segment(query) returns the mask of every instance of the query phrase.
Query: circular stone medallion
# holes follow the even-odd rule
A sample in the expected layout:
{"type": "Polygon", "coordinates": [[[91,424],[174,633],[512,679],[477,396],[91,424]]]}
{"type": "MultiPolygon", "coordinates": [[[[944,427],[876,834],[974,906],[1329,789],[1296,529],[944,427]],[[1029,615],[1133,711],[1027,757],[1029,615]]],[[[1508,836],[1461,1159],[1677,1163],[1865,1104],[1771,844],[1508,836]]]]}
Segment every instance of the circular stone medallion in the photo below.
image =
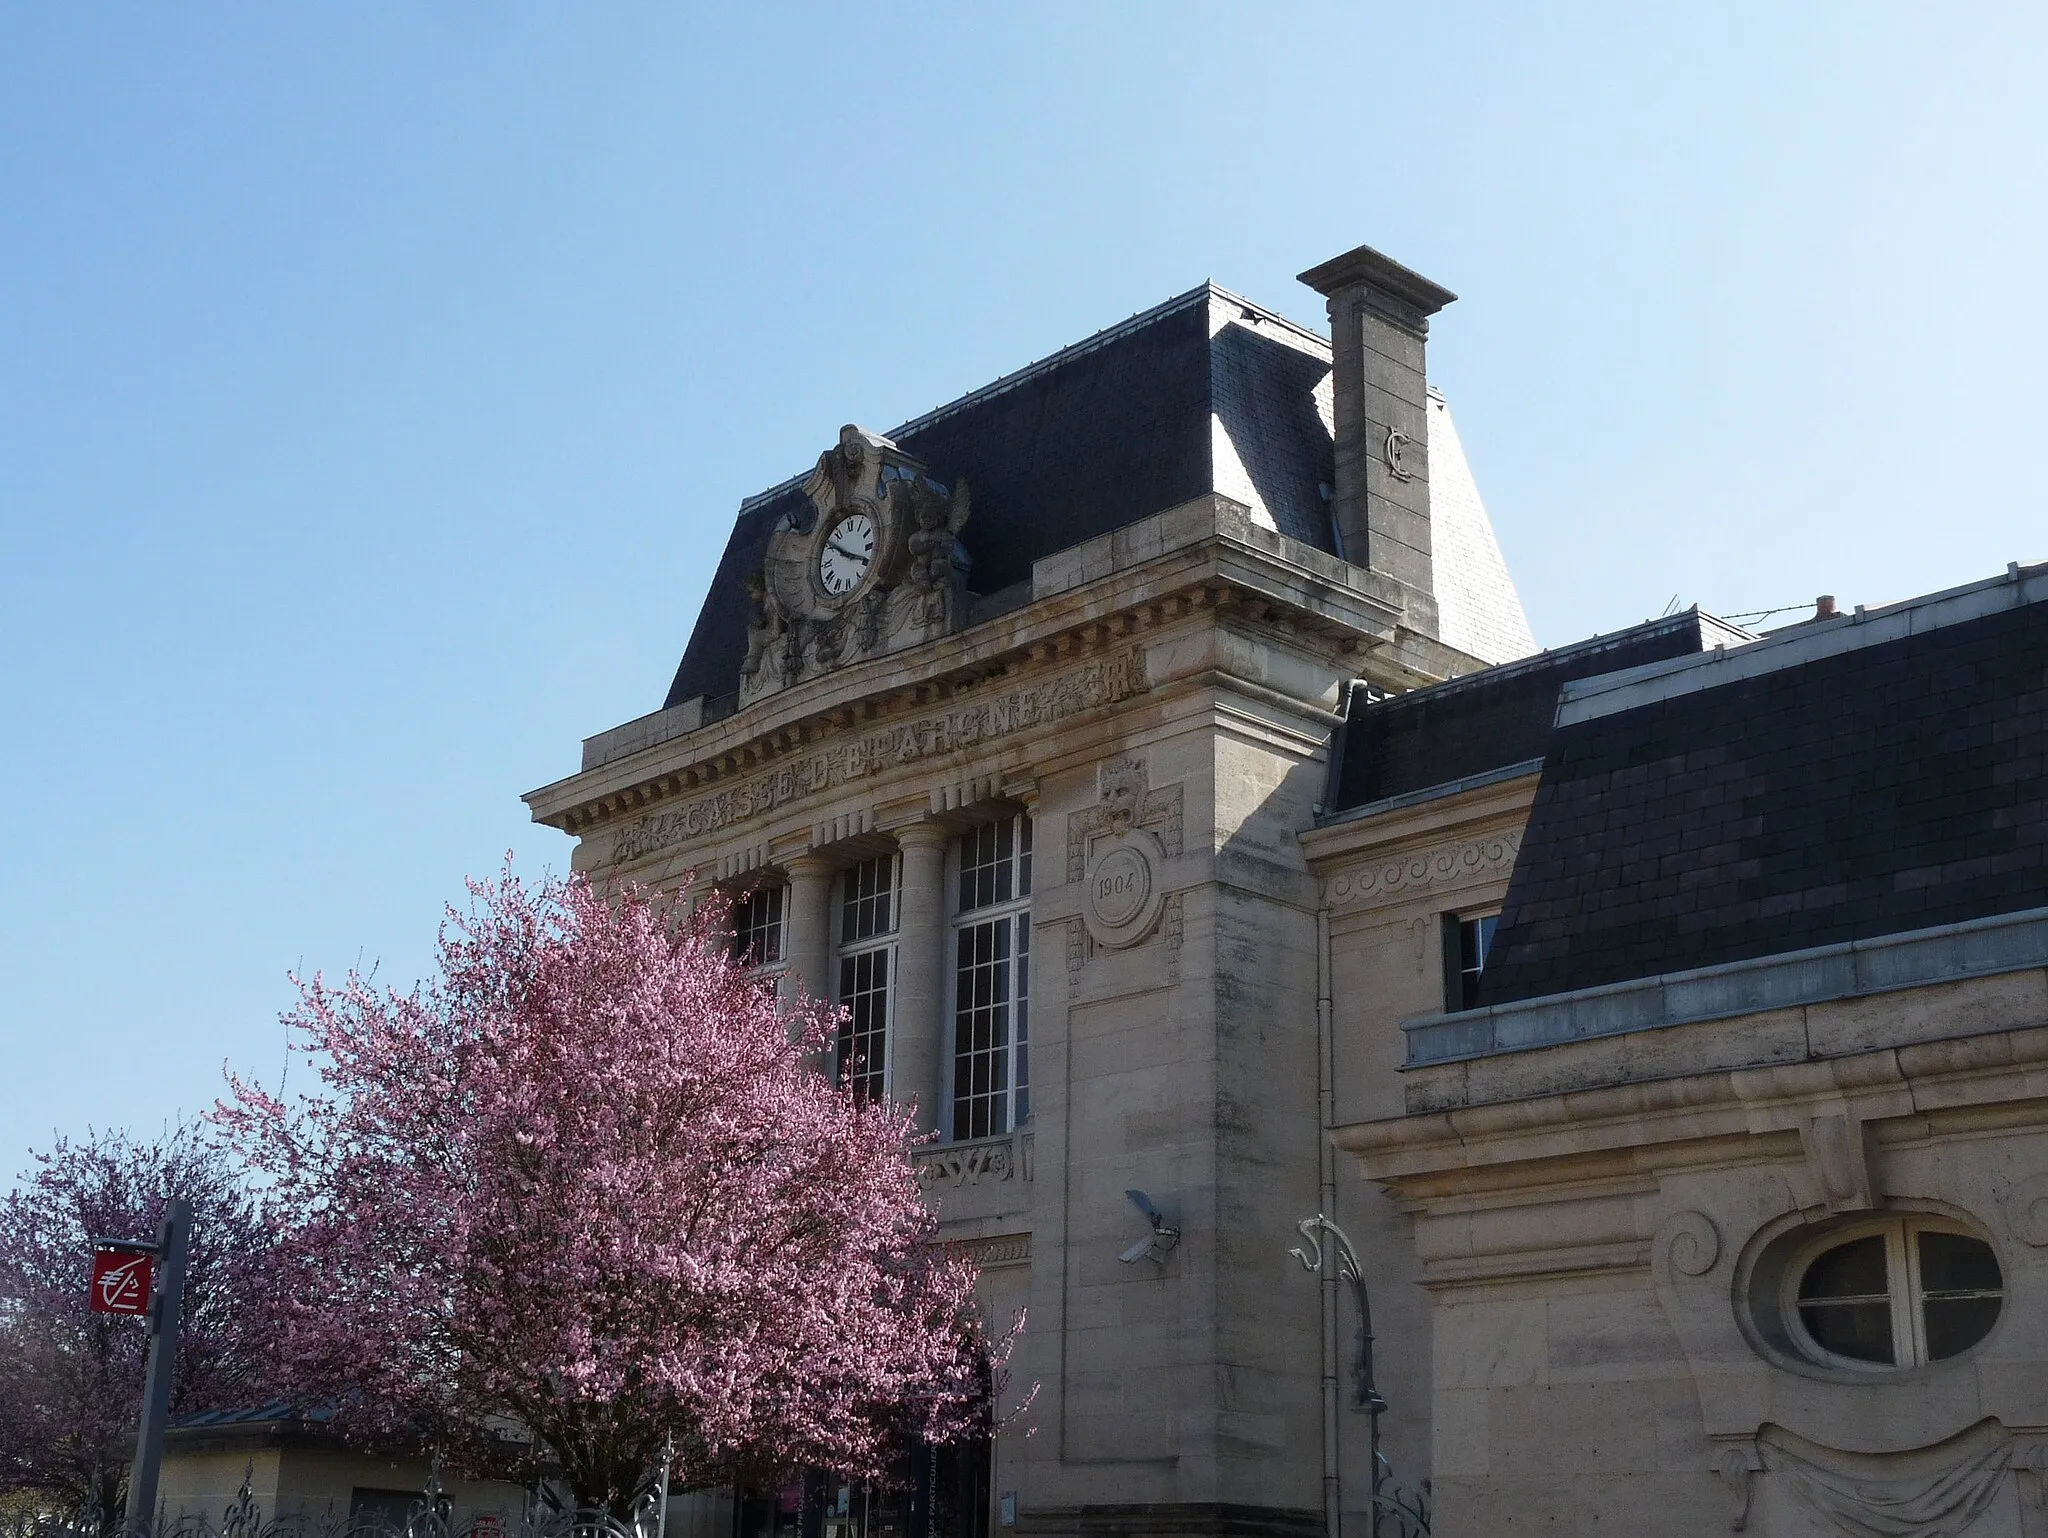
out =
{"type": "Polygon", "coordinates": [[[1112,948],[1128,947],[1146,937],[1156,920],[1163,901],[1156,879],[1156,865],[1162,853],[1155,837],[1138,829],[1099,841],[1091,853],[1085,877],[1084,919],[1096,943],[1112,948]]]}

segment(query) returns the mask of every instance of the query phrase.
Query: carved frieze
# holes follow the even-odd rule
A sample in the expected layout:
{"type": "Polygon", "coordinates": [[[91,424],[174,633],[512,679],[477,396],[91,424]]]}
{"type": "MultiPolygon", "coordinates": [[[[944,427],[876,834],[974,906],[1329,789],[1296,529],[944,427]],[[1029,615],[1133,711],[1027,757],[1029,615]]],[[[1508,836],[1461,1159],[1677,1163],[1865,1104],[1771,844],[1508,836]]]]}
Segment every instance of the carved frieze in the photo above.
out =
{"type": "Polygon", "coordinates": [[[945,1248],[950,1254],[970,1261],[983,1270],[1030,1264],[1032,1235],[1025,1233],[993,1236],[976,1239],[943,1241],[945,1248]]]}
{"type": "Polygon", "coordinates": [[[617,832],[610,857],[623,864],[674,844],[709,835],[732,824],[895,767],[1057,723],[1083,711],[1132,697],[1147,688],[1144,651],[1133,648],[984,699],[963,697],[949,709],[821,745],[724,788],[640,817],[617,832]]]}
{"type": "Polygon", "coordinates": [[[1512,870],[1522,839],[1520,830],[1505,830],[1479,839],[1418,851],[1390,861],[1376,861],[1362,869],[1333,876],[1326,883],[1327,899],[1332,907],[1355,907],[1483,877],[1503,875],[1512,870]]]}
{"type": "Polygon", "coordinates": [[[918,1149],[912,1157],[922,1183],[928,1186],[946,1182],[956,1187],[1014,1180],[1033,1180],[1033,1133],[1020,1131],[1000,1137],[934,1145],[918,1149]]]}

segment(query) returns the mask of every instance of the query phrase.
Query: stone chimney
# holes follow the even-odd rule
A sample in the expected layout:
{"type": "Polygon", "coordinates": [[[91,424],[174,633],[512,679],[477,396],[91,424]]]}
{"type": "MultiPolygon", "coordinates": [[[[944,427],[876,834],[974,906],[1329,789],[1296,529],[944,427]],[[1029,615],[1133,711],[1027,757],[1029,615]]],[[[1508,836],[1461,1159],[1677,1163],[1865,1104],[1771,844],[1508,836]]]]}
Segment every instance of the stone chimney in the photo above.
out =
{"type": "Polygon", "coordinates": [[[1408,627],[1434,638],[1439,634],[1432,557],[1425,348],[1429,318],[1457,296],[1371,248],[1361,246],[1300,274],[1300,280],[1325,296],[1331,321],[1335,441],[1334,518],[1345,559],[1397,581],[1405,592],[1408,627]]]}

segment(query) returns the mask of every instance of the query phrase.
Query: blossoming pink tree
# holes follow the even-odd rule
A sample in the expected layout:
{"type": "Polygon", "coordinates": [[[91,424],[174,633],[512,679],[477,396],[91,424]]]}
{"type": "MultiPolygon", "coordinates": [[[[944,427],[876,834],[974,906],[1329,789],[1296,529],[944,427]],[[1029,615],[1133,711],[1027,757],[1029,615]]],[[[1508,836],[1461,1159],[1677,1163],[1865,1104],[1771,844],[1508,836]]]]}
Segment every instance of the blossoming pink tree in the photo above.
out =
{"type": "Polygon", "coordinates": [[[672,1436],[680,1481],[706,1483],[733,1469],[818,1464],[852,1477],[880,1474],[905,1434],[943,1441],[965,1434],[987,1412],[989,1352],[974,1323],[972,1269],[938,1249],[908,1155],[914,1128],[897,1109],[858,1102],[805,1061],[824,1045],[831,1017],[809,1001],[790,1011],[730,960],[718,904],[687,920],[637,892],[601,894],[579,880],[527,889],[507,872],[443,924],[439,980],[408,995],[312,980],[290,1020],[325,1089],[288,1105],[240,1079],[217,1114],[273,1185],[288,1222],[273,1304],[283,1372],[301,1389],[329,1397],[360,1432],[428,1438],[474,1469],[512,1424],[531,1432],[581,1505],[624,1515],[672,1436]]]}
{"type": "Polygon", "coordinates": [[[264,1266],[267,1237],[258,1203],[232,1161],[199,1126],[175,1126],[153,1141],[102,1132],[79,1142],[59,1140],[0,1202],[0,1495],[24,1493],[79,1511],[97,1509],[107,1532],[119,1527],[142,1394],[146,1330],[143,1320],[89,1312],[90,1241],[95,1237],[153,1238],[171,1195],[186,1196],[194,1214],[178,1356],[171,1389],[172,1410],[234,1407],[255,1402],[267,1358],[260,1333],[263,1312],[251,1288],[264,1266]]]}

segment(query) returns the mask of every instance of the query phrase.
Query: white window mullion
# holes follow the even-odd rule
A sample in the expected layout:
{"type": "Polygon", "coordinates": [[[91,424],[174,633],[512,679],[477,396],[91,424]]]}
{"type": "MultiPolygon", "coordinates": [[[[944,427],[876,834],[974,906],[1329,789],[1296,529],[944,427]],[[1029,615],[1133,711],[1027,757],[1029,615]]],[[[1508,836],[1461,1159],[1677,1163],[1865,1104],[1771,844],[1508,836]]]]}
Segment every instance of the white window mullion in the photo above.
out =
{"type": "Polygon", "coordinates": [[[1919,1287],[1911,1265],[1913,1248],[1910,1226],[1895,1223],[1885,1232],[1895,1355],[1900,1368],[1922,1365],[1927,1357],[1924,1322],[1918,1303],[1919,1287]]]}
{"type": "Polygon", "coordinates": [[[855,1090],[867,1099],[887,1099],[893,1082],[898,929],[900,922],[900,866],[894,854],[868,860],[841,873],[835,926],[834,1001],[849,1012],[834,1052],[842,1077],[850,1073],[855,1090]]]}
{"type": "Polygon", "coordinates": [[[945,1124],[953,1140],[1002,1135],[1015,1129],[1028,1109],[1028,993],[1030,825],[1027,817],[1015,816],[968,830],[956,843],[950,875],[957,896],[949,953],[952,981],[949,993],[945,1124]]]}

